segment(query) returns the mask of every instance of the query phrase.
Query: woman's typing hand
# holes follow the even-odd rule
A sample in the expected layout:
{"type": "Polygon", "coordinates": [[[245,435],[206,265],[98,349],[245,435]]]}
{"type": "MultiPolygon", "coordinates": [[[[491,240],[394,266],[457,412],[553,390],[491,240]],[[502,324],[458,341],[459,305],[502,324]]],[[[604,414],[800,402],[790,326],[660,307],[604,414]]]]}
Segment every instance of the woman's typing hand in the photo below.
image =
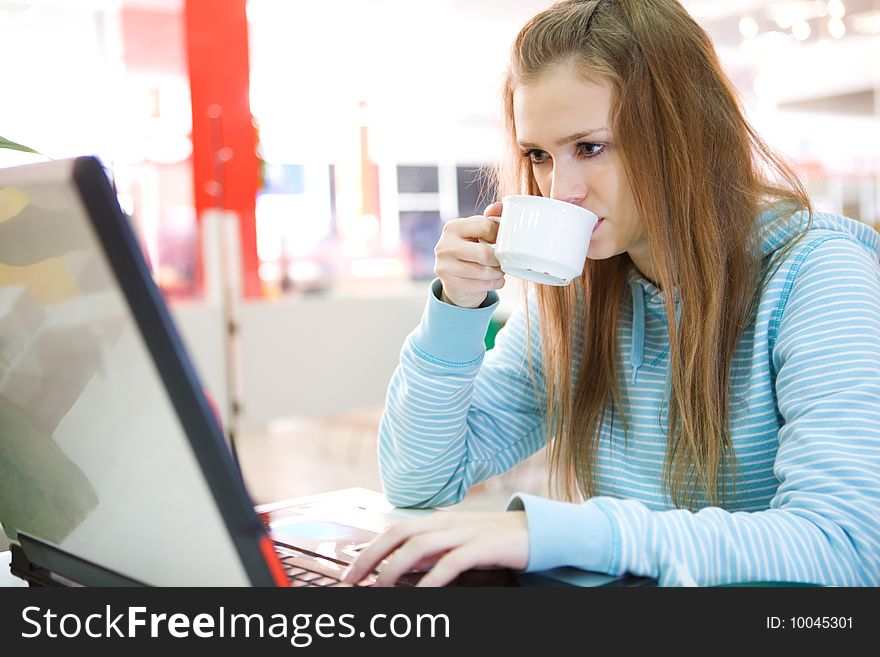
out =
{"type": "Polygon", "coordinates": [[[470,569],[499,567],[521,570],[527,566],[529,554],[528,530],[524,511],[480,513],[468,512],[437,512],[428,517],[405,521],[394,525],[375,539],[357,558],[345,574],[344,581],[355,584],[378,567],[378,586],[391,586],[403,575],[412,571],[428,571],[417,586],[442,586],[449,583],[462,573],[470,569]]]}

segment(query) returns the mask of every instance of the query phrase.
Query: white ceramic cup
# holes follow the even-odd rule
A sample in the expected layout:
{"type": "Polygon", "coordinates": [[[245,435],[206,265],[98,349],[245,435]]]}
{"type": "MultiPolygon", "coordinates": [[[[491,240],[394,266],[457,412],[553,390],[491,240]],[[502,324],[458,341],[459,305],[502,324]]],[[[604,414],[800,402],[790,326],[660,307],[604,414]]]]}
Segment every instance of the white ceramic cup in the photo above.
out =
{"type": "Polygon", "coordinates": [[[502,199],[503,208],[501,217],[489,217],[499,222],[499,228],[494,248],[496,258],[504,272],[521,279],[546,285],[565,286],[582,274],[593,229],[599,218],[590,211],[570,203],[540,196],[522,195],[512,195],[502,199]]]}

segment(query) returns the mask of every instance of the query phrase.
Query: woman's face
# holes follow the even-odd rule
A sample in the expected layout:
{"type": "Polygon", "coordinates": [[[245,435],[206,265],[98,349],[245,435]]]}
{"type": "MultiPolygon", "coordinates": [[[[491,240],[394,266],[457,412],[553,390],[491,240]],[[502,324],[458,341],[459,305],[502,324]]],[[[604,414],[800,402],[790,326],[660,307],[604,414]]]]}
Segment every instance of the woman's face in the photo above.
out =
{"type": "Polygon", "coordinates": [[[552,68],[530,83],[517,86],[513,93],[513,109],[516,138],[523,155],[531,160],[532,171],[542,195],[576,204],[595,213],[600,219],[594,230],[588,252],[590,259],[604,259],[627,251],[636,265],[648,278],[653,278],[647,244],[628,179],[624,172],[611,126],[611,86],[603,80],[588,81],[570,66],[552,68]]]}

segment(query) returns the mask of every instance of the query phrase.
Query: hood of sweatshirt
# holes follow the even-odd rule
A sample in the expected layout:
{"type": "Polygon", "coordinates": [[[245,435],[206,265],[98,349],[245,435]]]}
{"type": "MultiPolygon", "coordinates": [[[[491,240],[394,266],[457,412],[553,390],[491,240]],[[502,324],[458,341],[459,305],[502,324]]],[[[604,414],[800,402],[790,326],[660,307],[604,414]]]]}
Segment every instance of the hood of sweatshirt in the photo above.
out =
{"type": "MultiPolygon", "coordinates": [[[[656,305],[655,312],[665,313],[665,296],[659,288],[645,278],[633,265],[627,279],[633,307],[633,327],[630,357],[633,384],[644,359],[644,340],[646,325],[645,310],[656,305]]],[[[780,211],[777,207],[763,211],[758,219],[759,242],[762,259],[767,259],[803,233],[808,217],[806,212],[789,213],[780,211]]],[[[846,217],[820,212],[813,212],[813,220],[809,231],[830,231],[845,234],[856,241],[876,259],[880,260],[880,234],[868,225],[846,217]]],[[[673,295],[676,306],[676,315],[680,320],[681,310],[679,295],[676,291],[673,295]]]]}

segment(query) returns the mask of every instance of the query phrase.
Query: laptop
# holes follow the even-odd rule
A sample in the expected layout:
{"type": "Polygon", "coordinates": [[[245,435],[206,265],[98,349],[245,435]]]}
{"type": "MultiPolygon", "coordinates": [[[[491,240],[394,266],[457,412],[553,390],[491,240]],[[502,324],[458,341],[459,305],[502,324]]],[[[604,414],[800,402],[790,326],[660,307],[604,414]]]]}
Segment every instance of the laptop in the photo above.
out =
{"type": "MultiPolygon", "coordinates": [[[[150,274],[133,230],[118,203],[112,183],[97,157],[82,157],[0,169],[0,522],[11,543],[13,574],[37,585],[272,586],[340,586],[341,573],[376,533],[401,516],[372,508],[343,508],[335,497],[328,506],[317,499],[256,509],[162,297],[150,274]]],[[[457,584],[519,585],[522,581],[508,570],[467,572],[457,584]]],[[[627,579],[597,575],[588,585],[614,584],[627,579]]],[[[571,583],[551,575],[530,580],[532,584],[571,583]]],[[[400,583],[409,586],[419,578],[415,573],[400,583]]],[[[572,569],[562,569],[562,575],[577,575],[572,569]]]]}

